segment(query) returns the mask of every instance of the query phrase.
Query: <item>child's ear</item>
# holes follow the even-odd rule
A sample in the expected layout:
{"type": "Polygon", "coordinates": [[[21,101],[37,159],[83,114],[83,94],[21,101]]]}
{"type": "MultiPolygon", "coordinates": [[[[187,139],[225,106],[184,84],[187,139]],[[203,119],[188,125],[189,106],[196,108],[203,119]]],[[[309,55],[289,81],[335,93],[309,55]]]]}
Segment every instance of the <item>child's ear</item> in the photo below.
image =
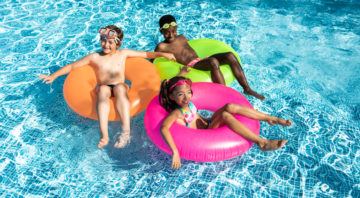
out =
{"type": "Polygon", "coordinates": [[[120,41],[117,45],[118,47],[117,48],[121,47],[122,43],[122,41],[120,41]]]}
{"type": "Polygon", "coordinates": [[[169,98],[172,100],[174,100],[174,98],[172,94],[169,94],[169,98]]]}

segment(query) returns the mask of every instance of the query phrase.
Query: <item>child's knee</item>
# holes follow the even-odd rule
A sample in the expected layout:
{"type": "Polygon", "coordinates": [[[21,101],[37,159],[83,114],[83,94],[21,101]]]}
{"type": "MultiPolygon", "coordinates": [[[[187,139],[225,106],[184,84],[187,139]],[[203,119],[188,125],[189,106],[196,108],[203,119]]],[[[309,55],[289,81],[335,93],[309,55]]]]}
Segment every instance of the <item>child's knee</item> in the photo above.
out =
{"type": "Polygon", "coordinates": [[[237,59],[235,55],[231,52],[229,52],[225,54],[226,59],[230,61],[237,61],[237,59]]]}
{"type": "Polygon", "coordinates": [[[224,106],[224,110],[229,113],[232,113],[234,110],[235,106],[236,105],[232,103],[228,103],[224,106]]]}
{"type": "Polygon", "coordinates": [[[232,115],[228,112],[227,111],[223,111],[221,115],[223,121],[224,120],[225,121],[230,119],[232,115]]]}
{"type": "Polygon", "coordinates": [[[218,70],[219,68],[220,62],[215,58],[209,58],[209,62],[211,66],[212,70],[218,70]]]}

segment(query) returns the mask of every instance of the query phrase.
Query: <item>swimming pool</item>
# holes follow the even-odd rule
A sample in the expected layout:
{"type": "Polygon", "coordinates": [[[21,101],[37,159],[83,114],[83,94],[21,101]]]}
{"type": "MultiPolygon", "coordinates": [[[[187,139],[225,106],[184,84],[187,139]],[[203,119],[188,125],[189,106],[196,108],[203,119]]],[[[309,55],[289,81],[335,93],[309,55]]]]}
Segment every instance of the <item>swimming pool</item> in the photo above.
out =
{"type": "MultiPolygon", "coordinates": [[[[360,95],[359,80],[360,66],[360,3],[353,1],[253,1],[242,3],[233,0],[223,1],[160,1],[156,0],[131,2],[99,1],[39,1],[2,0],[0,4],[0,55],[1,59],[0,74],[0,195],[7,197],[171,197],[360,197],[360,152],[359,147],[360,95]],[[210,38],[222,41],[233,47],[241,57],[245,73],[252,88],[268,98],[263,102],[247,96],[255,109],[280,117],[291,119],[295,125],[287,129],[261,123],[260,136],[270,139],[286,138],[290,141],[279,151],[263,153],[255,146],[242,156],[222,162],[206,163],[183,161],[183,167],[177,171],[170,170],[170,156],[160,151],[147,137],[143,124],[144,113],[135,116],[131,122],[134,137],[130,146],[124,150],[115,149],[110,146],[100,150],[96,146],[100,136],[97,121],[78,116],[66,104],[63,98],[62,87],[65,77],[58,78],[50,87],[38,81],[38,74],[53,72],[66,64],[100,48],[97,35],[99,27],[111,24],[119,25],[125,33],[122,47],[140,50],[153,50],[162,37],[158,31],[158,19],[165,14],[172,14],[177,18],[179,33],[185,34],[189,39],[210,38]]],[[[114,121],[109,128],[110,135],[121,129],[120,124],[114,121]]],[[[242,92],[241,87],[235,82],[230,86],[242,92]]]]}

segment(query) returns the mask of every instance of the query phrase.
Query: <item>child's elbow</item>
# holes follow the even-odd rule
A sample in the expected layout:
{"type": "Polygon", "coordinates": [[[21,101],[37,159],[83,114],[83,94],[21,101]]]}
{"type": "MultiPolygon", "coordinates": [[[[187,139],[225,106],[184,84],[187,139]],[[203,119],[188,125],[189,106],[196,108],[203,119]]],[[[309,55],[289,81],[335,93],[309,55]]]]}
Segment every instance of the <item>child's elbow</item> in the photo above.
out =
{"type": "Polygon", "coordinates": [[[161,125],[160,130],[162,133],[169,130],[169,127],[166,125],[161,125]]]}

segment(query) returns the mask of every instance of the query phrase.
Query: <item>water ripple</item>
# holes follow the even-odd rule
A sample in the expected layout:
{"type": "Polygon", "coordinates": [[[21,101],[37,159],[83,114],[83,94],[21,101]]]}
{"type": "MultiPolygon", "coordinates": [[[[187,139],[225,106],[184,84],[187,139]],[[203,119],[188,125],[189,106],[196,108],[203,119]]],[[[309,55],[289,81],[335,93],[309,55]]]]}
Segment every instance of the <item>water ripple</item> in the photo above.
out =
{"type": "MultiPolygon", "coordinates": [[[[12,1],[0,1],[0,56],[0,192],[3,196],[78,197],[205,197],[357,197],[360,192],[360,153],[358,144],[360,131],[359,67],[360,55],[359,3],[342,1],[254,1],[246,3],[232,0],[199,2],[189,1],[154,0],[133,2],[48,0],[24,2],[12,1]],[[260,136],[269,139],[285,138],[289,140],[286,146],[278,151],[262,153],[256,145],[243,155],[223,162],[205,163],[183,160],[183,167],[177,171],[170,170],[171,157],[156,147],[147,136],[143,124],[144,112],[132,118],[133,140],[128,149],[118,150],[110,146],[100,150],[95,147],[100,137],[97,121],[81,117],[72,111],[63,99],[62,88],[65,77],[60,77],[51,85],[45,85],[37,80],[39,73],[49,74],[89,53],[100,50],[98,28],[114,23],[125,31],[122,49],[153,50],[162,37],[158,30],[158,19],[165,14],[172,14],[177,18],[179,34],[185,34],[189,39],[208,38],[220,40],[232,46],[242,59],[242,65],[250,86],[267,97],[265,101],[247,97],[256,109],[272,115],[292,120],[295,125],[285,128],[261,123],[260,136]]],[[[118,122],[111,122],[109,126],[111,136],[122,129],[118,122]]],[[[240,92],[244,91],[235,81],[231,86],[240,92]]],[[[208,117],[213,113],[205,111],[201,114],[208,117]]]]}

